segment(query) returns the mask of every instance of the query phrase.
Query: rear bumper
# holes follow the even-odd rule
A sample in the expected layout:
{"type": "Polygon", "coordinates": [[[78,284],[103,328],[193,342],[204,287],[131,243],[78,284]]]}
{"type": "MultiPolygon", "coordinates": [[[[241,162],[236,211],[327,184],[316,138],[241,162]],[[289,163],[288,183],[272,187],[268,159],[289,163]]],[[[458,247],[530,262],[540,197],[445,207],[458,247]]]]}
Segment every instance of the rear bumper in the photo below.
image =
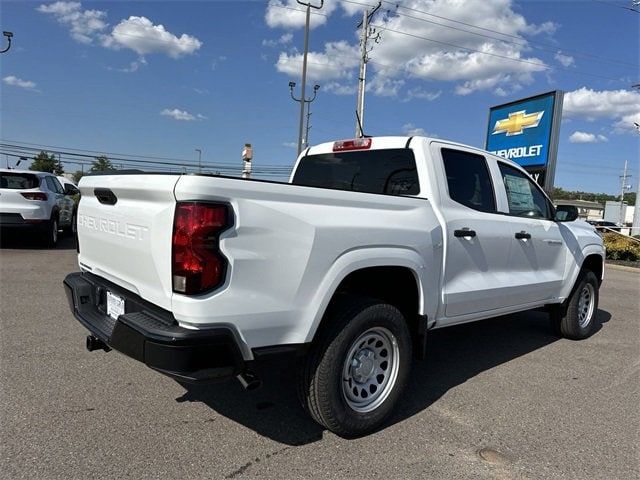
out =
{"type": "Polygon", "coordinates": [[[95,336],[113,349],[145,364],[151,368],[178,380],[191,383],[207,382],[235,376],[245,371],[245,363],[232,331],[224,326],[202,330],[191,330],[179,326],[171,313],[147,302],[138,296],[93,274],[80,272],[67,275],[64,285],[70,308],[76,319],[95,336]],[[125,313],[114,319],[106,314],[106,294],[107,290],[125,299],[125,313]]]}
{"type": "Polygon", "coordinates": [[[0,215],[0,228],[5,229],[34,228],[38,228],[42,226],[47,219],[25,219],[21,214],[17,213],[6,213],[2,212],[0,215]]]}

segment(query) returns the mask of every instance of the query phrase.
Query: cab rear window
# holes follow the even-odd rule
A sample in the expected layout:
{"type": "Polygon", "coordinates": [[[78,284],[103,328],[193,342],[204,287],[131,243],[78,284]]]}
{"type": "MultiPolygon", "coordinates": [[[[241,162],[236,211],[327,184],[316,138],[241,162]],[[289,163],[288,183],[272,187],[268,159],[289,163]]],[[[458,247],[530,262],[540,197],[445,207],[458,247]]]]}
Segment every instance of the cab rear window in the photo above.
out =
{"type": "Polygon", "coordinates": [[[417,195],[419,191],[419,184],[414,155],[410,149],[384,149],[377,150],[342,152],[336,152],[325,154],[309,155],[302,158],[295,173],[292,183],[296,185],[390,195],[417,195]]]}
{"type": "Polygon", "coordinates": [[[17,189],[30,189],[39,187],[40,183],[38,177],[35,175],[27,173],[7,172],[0,172],[0,188],[17,189]]]}

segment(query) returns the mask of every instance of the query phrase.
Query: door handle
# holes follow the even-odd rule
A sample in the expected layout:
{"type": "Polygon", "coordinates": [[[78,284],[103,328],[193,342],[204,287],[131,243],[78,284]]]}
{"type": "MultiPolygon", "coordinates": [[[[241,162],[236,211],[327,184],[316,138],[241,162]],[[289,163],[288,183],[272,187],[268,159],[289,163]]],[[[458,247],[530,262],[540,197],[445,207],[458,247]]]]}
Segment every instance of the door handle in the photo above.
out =
{"type": "Polygon", "coordinates": [[[531,234],[528,233],[524,231],[520,231],[522,232],[516,232],[515,234],[515,238],[518,239],[527,239],[525,240],[531,239],[531,234]]]}
{"type": "Polygon", "coordinates": [[[457,237],[474,237],[476,236],[476,232],[467,228],[463,228],[463,229],[454,230],[454,236],[457,237]]]}

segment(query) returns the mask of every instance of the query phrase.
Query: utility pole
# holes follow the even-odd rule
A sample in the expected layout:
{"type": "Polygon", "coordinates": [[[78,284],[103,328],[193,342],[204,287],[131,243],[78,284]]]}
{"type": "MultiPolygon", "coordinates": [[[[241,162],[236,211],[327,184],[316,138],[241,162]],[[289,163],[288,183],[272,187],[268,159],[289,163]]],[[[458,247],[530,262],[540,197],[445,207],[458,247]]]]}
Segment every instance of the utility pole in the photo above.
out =
{"type": "Polygon", "coordinates": [[[201,158],[202,150],[200,149],[195,149],[196,152],[198,152],[198,173],[201,173],[201,158]]]}
{"type": "Polygon", "coordinates": [[[297,153],[300,154],[302,147],[302,138],[303,134],[305,110],[306,82],[308,48],[308,43],[310,24],[310,19],[311,7],[318,10],[323,8],[324,0],[320,0],[320,5],[318,6],[311,4],[311,2],[304,2],[297,0],[297,3],[306,7],[306,16],[304,40],[303,65],[302,76],[300,109],[298,145],[297,153]]]}
{"type": "Polygon", "coordinates": [[[310,121],[311,114],[310,103],[309,103],[307,107],[306,121],[306,125],[304,143],[306,149],[309,145],[309,132],[311,128],[310,121]]]}
{"type": "MultiPolygon", "coordinates": [[[[625,191],[631,187],[627,183],[627,178],[629,178],[633,175],[627,174],[627,169],[628,163],[626,159],[625,161],[623,175],[620,176],[621,180],[621,184],[620,207],[620,212],[619,216],[621,225],[624,225],[625,216],[624,199],[624,195],[625,191]]],[[[637,203],[637,198],[636,201],[637,203]]]]}
{"type": "MultiPolygon", "coordinates": [[[[306,115],[307,124],[306,122],[306,137],[302,137],[302,131],[300,131],[298,146],[298,154],[301,152],[305,145],[308,145],[308,133],[310,128],[309,125],[310,105],[316,98],[320,85],[316,84],[313,88],[313,96],[310,98],[305,98],[304,95],[299,99],[294,96],[293,90],[296,85],[296,83],[290,80],[289,85],[291,98],[295,101],[301,103],[302,112],[304,113],[304,108],[305,104],[308,104],[308,113],[306,115]]],[[[302,127],[304,123],[304,117],[302,118],[303,122],[299,125],[302,127]]]]}
{"type": "Polygon", "coordinates": [[[376,29],[368,26],[373,16],[381,6],[381,1],[377,6],[370,11],[365,9],[363,13],[363,18],[358,27],[361,28],[360,39],[360,65],[358,81],[358,89],[356,109],[356,131],[355,138],[361,138],[364,134],[363,130],[364,120],[364,103],[366,80],[366,65],[369,60],[368,56],[372,48],[368,48],[368,42],[371,38],[377,44],[380,38],[380,33],[377,33],[376,29]]]}

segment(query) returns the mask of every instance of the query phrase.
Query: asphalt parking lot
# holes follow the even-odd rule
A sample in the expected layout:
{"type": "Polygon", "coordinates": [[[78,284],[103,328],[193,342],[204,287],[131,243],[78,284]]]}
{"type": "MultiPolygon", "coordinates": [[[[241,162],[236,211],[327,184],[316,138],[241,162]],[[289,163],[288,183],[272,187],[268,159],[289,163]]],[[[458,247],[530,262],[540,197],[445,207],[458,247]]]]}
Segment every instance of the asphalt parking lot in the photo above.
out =
{"type": "Polygon", "coordinates": [[[608,267],[601,295],[597,332],[587,341],[575,342],[552,337],[545,314],[533,312],[432,332],[428,341],[428,360],[414,364],[410,385],[395,415],[380,432],[355,440],[345,440],[321,429],[304,415],[296,400],[292,361],[273,362],[262,367],[266,385],[254,392],[245,392],[236,381],[208,387],[185,387],[115,352],[86,352],[84,342],[86,331],[71,317],[62,288],[63,276],[76,269],[75,247],[68,237],[54,251],[5,240],[0,251],[0,394],[0,478],[400,478],[540,478],[621,479],[640,478],[640,272],[608,267]]]}

